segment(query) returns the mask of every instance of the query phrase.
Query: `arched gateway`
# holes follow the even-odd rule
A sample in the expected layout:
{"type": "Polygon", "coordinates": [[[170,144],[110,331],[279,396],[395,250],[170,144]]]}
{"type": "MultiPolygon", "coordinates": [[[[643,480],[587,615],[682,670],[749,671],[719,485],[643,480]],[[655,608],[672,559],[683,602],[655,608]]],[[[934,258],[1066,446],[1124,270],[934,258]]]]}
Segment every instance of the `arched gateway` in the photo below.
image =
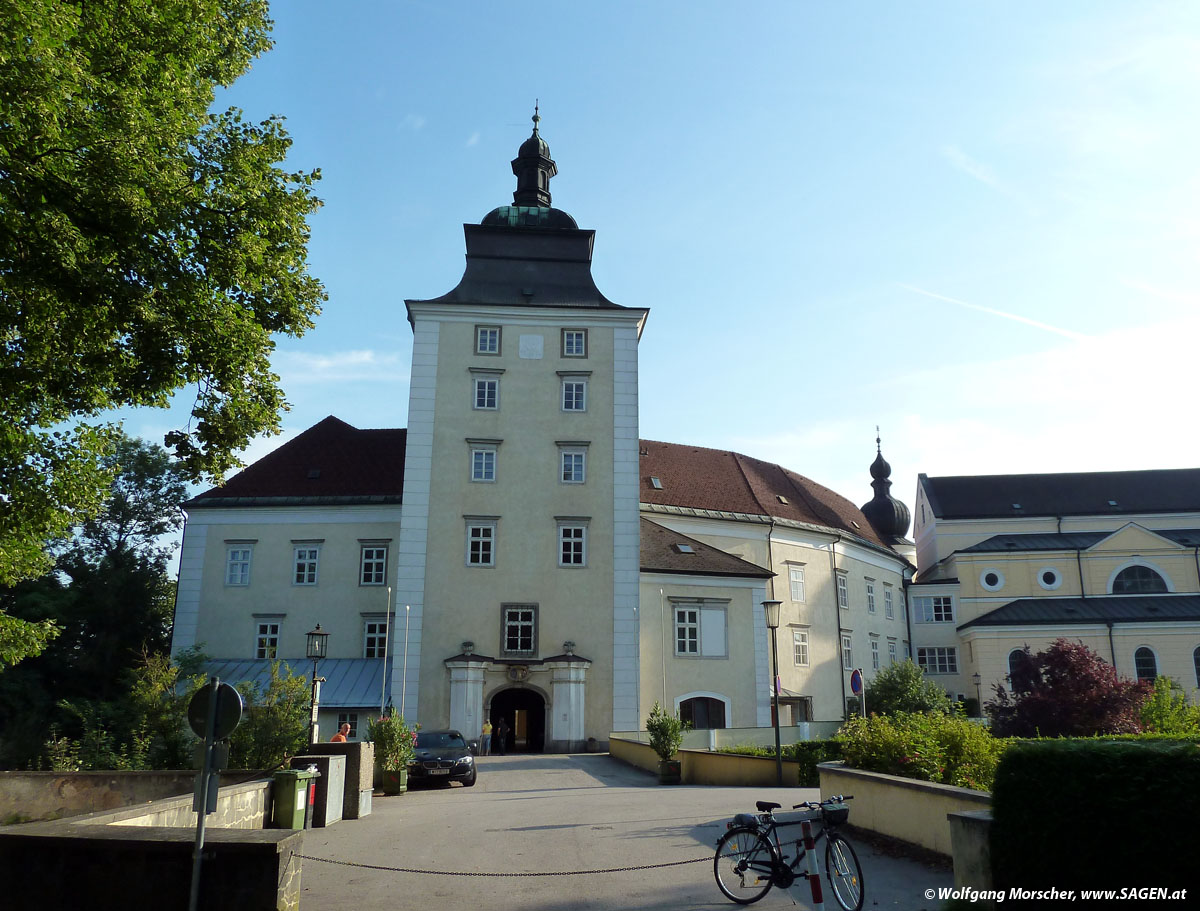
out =
{"type": "Polygon", "coordinates": [[[504,752],[544,752],[547,707],[545,698],[537,691],[527,688],[512,687],[494,693],[485,711],[495,730],[499,725],[500,719],[504,718],[509,730],[507,742],[504,746],[504,752]]]}

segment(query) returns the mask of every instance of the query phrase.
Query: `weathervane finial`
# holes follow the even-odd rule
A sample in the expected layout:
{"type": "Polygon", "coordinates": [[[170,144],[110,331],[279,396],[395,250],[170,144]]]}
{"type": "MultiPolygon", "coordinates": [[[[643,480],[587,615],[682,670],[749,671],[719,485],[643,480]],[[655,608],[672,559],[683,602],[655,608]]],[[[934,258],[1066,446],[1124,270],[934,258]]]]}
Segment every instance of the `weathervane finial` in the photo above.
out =
{"type": "Polygon", "coordinates": [[[876,425],[876,431],[877,435],[876,439],[877,445],[877,454],[881,454],[881,444],[880,429],[879,425],[876,425]]]}
{"type": "Polygon", "coordinates": [[[537,132],[539,121],[540,123],[539,106],[539,100],[535,98],[535,112],[532,118],[534,125],[534,131],[537,132]]]}

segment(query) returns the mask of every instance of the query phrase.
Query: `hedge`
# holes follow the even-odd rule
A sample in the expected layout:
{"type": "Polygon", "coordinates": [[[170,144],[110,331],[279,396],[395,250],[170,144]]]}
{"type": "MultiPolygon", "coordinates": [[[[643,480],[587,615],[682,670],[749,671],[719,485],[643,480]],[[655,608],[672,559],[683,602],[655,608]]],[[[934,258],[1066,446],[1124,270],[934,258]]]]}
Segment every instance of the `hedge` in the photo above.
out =
{"type": "MultiPolygon", "coordinates": [[[[843,758],[842,743],[830,740],[821,741],[804,741],[782,746],[782,759],[789,761],[799,762],[798,786],[803,787],[819,787],[819,776],[817,765],[822,762],[838,760],[843,758]]],[[[718,752],[739,755],[748,755],[775,758],[774,746],[744,745],[721,748],[718,752]]]]}
{"type": "Polygon", "coordinates": [[[1196,744],[1165,740],[1122,741],[1109,739],[1018,742],[1005,752],[998,767],[992,792],[991,854],[995,887],[1084,889],[1138,887],[1184,888],[1196,884],[1196,820],[1200,818],[1200,749],[1196,744]]]}

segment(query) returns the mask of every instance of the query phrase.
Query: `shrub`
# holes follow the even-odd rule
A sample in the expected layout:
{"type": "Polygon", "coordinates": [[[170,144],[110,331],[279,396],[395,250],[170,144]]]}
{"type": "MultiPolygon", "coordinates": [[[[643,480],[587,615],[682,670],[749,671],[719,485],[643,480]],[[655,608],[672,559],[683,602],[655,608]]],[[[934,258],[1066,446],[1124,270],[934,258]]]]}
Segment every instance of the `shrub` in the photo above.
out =
{"type": "Polygon", "coordinates": [[[647,730],[650,736],[650,746],[663,761],[673,759],[682,743],[683,735],[683,724],[677,715],[667,713],[656,700],[647,721],[647,730]]]}
{"type": "Polygon", "coordinates": [[[1186,846],[1195,844],[1195,820],[1200,817],[1200,749],[1189,743],[1086,740],[1021,743],[1006,752],[997,771],[992,797],[991,852],[995,887],[1087,889],[1150,885],[1175,889],[1195,884],[1195,856],[1186,846]]]}
{"type": "Polygon", "coordinates": [[[368,721],[368,739],[375,744],[375,755],[382,768],[389,771],[401,771],[407,768],[408,763],[415,758],[415,746],[419,725],[409,726],[401,715],[393,713],[368,721]]]}
{"type": "Polygon", "coordinates": [[[799,764],[798,783],[800,787],[818,787],[820,783],[817,764],[836,760],[843,759],[843,745],[835,740],[799,742],[793,745],[793,757],[799,764]]]}
{"type": "Polygon", "coordinates": [[[847,765],[866,770],[981,790],[990,790],[998,758],[1008,745],[993,738],[986,729],[958,715],[943,715],[931,713],[901,714],[850,719],[837,735],[847,765]]]}
{"type": "Polygon", "coordinates": [[[1190,736],[1200,735],[1200,707],[1191,705],[1180,687],[1168,677],[1159,676],[1154,680],[1153,689],[1148,695],[1140,710],[1140,719],[1144,730],[1160,734],[1190,736]]]}
{"type": "Polygon", "coordinates": [[[241,721],[230,737],[231,750],[230,769],[271,769],[282,766],[290,756],[295,755],[308,744],[308,729],[311,707],[309,686],[305,677],[281,668],[280,661],[271,661],[269,681],[265,689],[254,683],[245,683],[238,685],[245,706],[241,721]]]}
{"type": "Polygon", "coordinates": [[[879,671],[866,687],[866,708],[868,713],[886,715],[901,713],[935,712],[948,715],[952,709],[952,701],[944,689],[936,683],[926,678],[924,671],[910,660],[890,665],[879,671]]]}

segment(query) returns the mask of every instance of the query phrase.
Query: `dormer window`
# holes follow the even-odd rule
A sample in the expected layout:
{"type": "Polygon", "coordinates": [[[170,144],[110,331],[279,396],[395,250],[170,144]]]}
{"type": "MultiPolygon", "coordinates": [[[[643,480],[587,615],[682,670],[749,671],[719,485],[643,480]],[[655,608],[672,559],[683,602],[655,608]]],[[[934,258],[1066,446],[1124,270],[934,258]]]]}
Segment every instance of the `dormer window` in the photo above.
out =
{"type": "Polygon", "coordinates": [[[677,552],[681,554],[695,555],[695,551],[692,545],[682,543],[678,543],[673,546],[677,552]]]}
{"type": "Polygon", "coordinates": [[[652,488],[658,490],[663,490],[663,484],[659,477],[650,476],[650,481],[652,488]]]}

